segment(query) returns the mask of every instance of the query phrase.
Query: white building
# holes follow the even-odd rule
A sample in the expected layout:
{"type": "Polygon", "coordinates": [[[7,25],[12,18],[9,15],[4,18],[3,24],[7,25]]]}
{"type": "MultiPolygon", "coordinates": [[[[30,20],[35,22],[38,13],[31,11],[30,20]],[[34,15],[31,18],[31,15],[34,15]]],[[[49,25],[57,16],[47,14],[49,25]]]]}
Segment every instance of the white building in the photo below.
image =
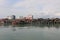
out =
{"type": "Polygon", "coordinates": [[[24,17],[23,16],[19,16],[19,19],[24,19],[24,17]]]}

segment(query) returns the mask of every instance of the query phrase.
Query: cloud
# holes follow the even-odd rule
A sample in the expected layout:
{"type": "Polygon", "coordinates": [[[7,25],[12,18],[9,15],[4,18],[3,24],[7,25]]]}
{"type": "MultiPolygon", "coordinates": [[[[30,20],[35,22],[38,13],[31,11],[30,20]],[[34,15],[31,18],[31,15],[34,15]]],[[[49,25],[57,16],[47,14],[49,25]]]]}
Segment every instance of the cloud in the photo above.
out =
{"type": "Polygon", "coordinates": [[[18,16],[20,15],[25,16],[29,14],[31,14],[35,16],[36,17],[46,17],[44,18],[51,17],[55,17],[60,16],[60,0],[12,0],[14,1],[10,0],[0,0],[0,6],[1,6],[3,7],[0,7],[1,8],[3,9],[0,9],[1,12],[0,13],[4,14],[5,13],[6,14],[10,14],[10,15],[14,14],[18,16]],[[3,5],[4,6],[2,6],[2,5],[3,5]],[[3,11],[4,11],[5,12],[3,12],[3,11]]]}
{"type": "Polygon", "coordinates": [[[26,13],[32,13],[33,14],[38,13],[38,15],[42,13],[40,12],[45,13],[45,15],[49,14],[50,12],[52,14],[53,13],[54,15],[55,11],[59,11],[60,10],[60,6],[59,3],[60,5],[60,0],[25,0],[22,2],[18,2],[13,6],[17,8],[18,7],[26,8],[25,9],[26,13]]]}
{"type": "Polygon", "coordinates": [[[0,0],[0,6],[3,6],[5,2],[5,0],[0,0]]]}

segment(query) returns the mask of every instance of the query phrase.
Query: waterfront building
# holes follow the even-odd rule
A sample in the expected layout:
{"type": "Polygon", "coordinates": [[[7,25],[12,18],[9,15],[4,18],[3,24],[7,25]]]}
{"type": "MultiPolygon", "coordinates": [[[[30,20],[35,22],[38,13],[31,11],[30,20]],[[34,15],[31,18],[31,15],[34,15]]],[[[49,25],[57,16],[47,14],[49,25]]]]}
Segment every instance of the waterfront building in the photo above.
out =
{"type": "Polygon", "coordinates": [[[31,20],[33,19],[33,15],[29,15],[25,18],[31,20]]]}
{"type": "Polygon", "coordinates": [[[12,19],[15,20],[16,18],[16,16],[14,15],[12,15],[12,19]]]}
{"type": "Polygon", "coordinates": [[[23,16],[19,16],[19,19],[23,19],[23,16]]]}
{"type": "Polygon", "coordinates": [[[9,16],[5,17],[8,19],[11,19],[11,17],[9,16]]]}

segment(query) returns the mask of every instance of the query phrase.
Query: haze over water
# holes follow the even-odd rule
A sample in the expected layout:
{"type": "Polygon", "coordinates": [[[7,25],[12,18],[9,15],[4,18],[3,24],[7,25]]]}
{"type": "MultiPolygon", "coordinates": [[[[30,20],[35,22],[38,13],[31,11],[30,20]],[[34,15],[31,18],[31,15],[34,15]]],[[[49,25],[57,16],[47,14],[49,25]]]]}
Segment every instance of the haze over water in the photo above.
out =
{"type": "Polygon", "coordinates": [[[23,24],[25,25],[13,26],[10,25],[9,27],[8,25],[0,26],[0,40],[60,40],[60,25],[58,24],[53,24],[55,25],[52,24],[48,25],[50,24],[45,24],[35,25],[25,24],[27,25],[23,24]]]}

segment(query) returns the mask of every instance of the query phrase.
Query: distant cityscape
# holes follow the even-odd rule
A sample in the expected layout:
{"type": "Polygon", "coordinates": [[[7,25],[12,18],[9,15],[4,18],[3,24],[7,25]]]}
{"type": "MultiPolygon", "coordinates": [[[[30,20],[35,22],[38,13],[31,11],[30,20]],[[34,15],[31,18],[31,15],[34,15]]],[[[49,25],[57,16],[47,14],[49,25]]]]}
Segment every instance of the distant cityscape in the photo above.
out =
{"type": "Polygon", "coordinates": [[[53,24],[60,23],[60,19],[58,18],[49,18],[45,19],[41,18],[35,19],[34,20],[33,15],[28,15],[27,17],[19,16],[19,18],[15,18],[17,17],[14,15],[10,16],[5,17],[7,18],[0,19],[0,25],[3,24],[9,24],[13,25],[24,24],[53,24]]]}

